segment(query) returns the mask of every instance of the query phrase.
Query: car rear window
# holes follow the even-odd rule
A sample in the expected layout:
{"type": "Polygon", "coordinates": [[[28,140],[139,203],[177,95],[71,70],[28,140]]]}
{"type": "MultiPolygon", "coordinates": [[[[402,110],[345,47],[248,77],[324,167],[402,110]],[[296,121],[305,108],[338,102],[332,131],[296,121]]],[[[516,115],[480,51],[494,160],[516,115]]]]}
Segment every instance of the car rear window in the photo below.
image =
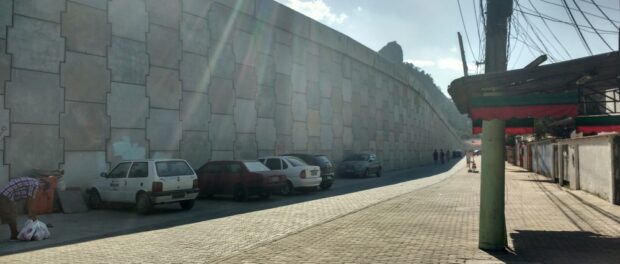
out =
{"type": "Polygon", "coordinates": [[[186,162],[182,161],[159,161],[161,162],[156,162],[156,166],[157,174],[161,177],[179,176],[188,175],[192,175],[193,173],[192,169],[188,166],[186,162]]]}
{"type": "Polygon", "coordinates": [[[263,164],[257,161],[253,161],[251,162],[244,162],[244,164],[248,170],[248,171],[252,172],[256,172],[269,171],[270,169],[263,164]]]}
{"type": "Polygon", "coordinates": [[[286,159],[291,165],[295,167],[304,166],[309,165],[300,159],[295,157],[287,157],[286,159]]]}

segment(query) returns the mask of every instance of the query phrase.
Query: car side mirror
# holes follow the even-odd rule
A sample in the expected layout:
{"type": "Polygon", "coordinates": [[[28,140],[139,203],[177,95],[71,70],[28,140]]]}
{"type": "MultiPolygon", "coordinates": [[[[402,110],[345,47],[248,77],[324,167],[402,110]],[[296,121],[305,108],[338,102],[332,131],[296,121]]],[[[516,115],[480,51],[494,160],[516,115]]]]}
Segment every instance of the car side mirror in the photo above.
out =
{"type": "Polygon", "coordinates": [[[100,177],[107,178],[108,177],[107,173],[103,172],[101,172],[100,177]]]}

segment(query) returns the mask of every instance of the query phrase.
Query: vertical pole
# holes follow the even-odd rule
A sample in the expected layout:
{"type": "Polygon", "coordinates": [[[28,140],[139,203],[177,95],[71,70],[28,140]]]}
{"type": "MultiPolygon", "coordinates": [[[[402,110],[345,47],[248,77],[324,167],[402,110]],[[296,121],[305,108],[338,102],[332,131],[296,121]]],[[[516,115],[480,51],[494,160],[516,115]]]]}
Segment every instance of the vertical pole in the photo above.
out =
{"type": "Polygon", "coordinates": [[[464,76],[468,76],[468,66],[467,66],[465,54],[463,45],[462,36],[460,32],[457,32],[458,39],[460,48],[461,57],[463,66],[464,76]]]}
{"type": "MultiPolygon", "coordinates": [[[[507,244],[505,216],[505,156],[504,141],[505,121],[500,120],[483,121],[483,127],[481,177],[479,239],[479,248],[486,250],[503,250],[507,244]]],[[[486,50],[485,73],[506,71],[507,65],[507,52],[506,54],[508,20],[512,13],[512,0],[487,0],[486,50]]]]}

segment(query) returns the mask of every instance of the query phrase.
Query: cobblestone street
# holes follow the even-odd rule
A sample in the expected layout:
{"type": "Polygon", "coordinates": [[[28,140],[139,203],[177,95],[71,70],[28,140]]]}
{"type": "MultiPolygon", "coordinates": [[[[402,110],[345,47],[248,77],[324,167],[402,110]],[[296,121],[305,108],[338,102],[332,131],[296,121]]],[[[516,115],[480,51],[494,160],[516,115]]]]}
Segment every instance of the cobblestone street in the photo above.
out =
{"type": "Polygon", "coordinates": [[[544,178],[507,165],[507,198],[506,213],[511,253],[489,253],[477,249],[479,174],[467,173],[462,162],[450,171],[433,176],[351,193],[189,224],[9,255],[0,258],[1,263],[30,263],[35,260],[43,260],[47,263],[197,263],[214,262],[237,263],[479,263],[509,262],[514,261],[541,263],[612,263],[620,258],[620,208],[583,192],[563,190],[544,178]]]}

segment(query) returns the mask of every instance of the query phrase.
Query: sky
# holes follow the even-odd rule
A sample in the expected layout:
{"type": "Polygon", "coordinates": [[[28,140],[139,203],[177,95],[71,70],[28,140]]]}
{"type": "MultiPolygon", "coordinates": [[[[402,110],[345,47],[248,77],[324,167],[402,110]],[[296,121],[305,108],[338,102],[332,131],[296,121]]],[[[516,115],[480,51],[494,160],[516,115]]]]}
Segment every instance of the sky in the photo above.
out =
{"type": "MultiPolygon", "coordinates": [[[[457,31],[463,34],[464,47],[470,74],[484,73],[484,67],[476,67],[476,61],[484,61],[484,30],[480,9],[480,3],[486,4],[485,0],[275,0],[332,28],[349,36],[373,50],[377,51],[391,41],[397,41],[403,48],[404,60],[412,63],[431,75],[442,91],[448,96],[446,90],[451,81],[464,75],[458,46],[457,31]]],[[[589,0],[515,0],[511,22],[508,69],[517,69],[523,67],[540,55],[547,54],[549,58],[546,63],[558,62],[591,55],[574,27],[571,23],[571,17],[563,5],[564,1],[568,4],[575,20],[580,26],[583,38],[594,55],[619,50],[618,27],[620,23],[620,0],[594,0],[609,19],[589,0]],[[581,8],[594,29],[599,30],[600,38],[592,29],[577,7],[581,8]],[[540,18],[539,13],[548,18],[544,20],[540,18]],[[605,44],[602,39],[606,41],[610,47],[605,44]]]]}

